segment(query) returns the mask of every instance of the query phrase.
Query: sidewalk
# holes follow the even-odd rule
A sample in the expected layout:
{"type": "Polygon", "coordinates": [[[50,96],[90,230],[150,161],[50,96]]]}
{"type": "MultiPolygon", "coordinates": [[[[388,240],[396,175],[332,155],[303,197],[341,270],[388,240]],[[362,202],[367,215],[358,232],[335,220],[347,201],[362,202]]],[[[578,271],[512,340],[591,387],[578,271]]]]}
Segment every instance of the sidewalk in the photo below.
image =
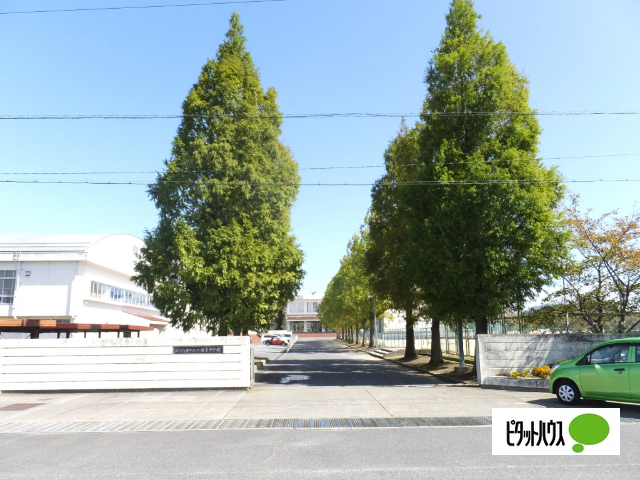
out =
{"type": "Polygon", "coordinates": [[[21,394],[0,394],[0,422],[25,422],[46,421],[59,422],[78,421],[179,420],[290,418],[434,417],[491,416],[491,407],[558,407],[554,396],[542,393],[484,390],[476,387],[454,386],[382,387],[311,387],[287,385],[281,386],[254,387],[250,390],[220,391],[129,392],[117,393],[21,394]]]}

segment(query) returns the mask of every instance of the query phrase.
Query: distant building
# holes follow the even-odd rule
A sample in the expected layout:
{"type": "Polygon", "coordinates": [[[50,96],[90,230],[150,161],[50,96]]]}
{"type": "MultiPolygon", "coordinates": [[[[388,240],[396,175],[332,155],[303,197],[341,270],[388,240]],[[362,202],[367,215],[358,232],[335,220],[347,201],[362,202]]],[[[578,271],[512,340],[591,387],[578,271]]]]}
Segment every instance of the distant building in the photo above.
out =
{"type": "MultiPolygon", "coordinates": [[[[386,313],[386,317],[379,326],[380,331],[401,330],[405,330],[406,326],[405,311],[390,310],[386,313]]],[[[430,320],[419,319],[415,321],[414,328],[430,328],[431,324],[430,320]]]]}
{"type": "Polygon", "coordinates": [[[286,311],[286,328],[288,331],[301,333],[308,332],[316,333],[325,331],[321,324],[317,314],[318,306],[322,300],[323,296],[296,296],[294,300],[288,304],[286,311]]]}
{"type": "MultiPolygon", "coordinates": [[[[131,336],[131,331],[146,334],[158,334],[167,328],[168,321],[160,316],[158,310],[153,306],[152,297],[130,280],[134,273],[133,267],[143,244],[143,240],[131,235],[116,234],[106,235],[0,235],[0,320],[5,326],[17,322],[55,321],[54,325],[68,323],[97,325],[95,329],[83,330],[96,337],[115,327],[107,328],[103,325],[128,325],[134,327],[122,330],[123,336],[131,336]],[[134,326],[145,327],[142,332],[134,326]]],[[[10,334],[5,330],[1,332],[5,338],[24,338],[10,334]]],[[[63,331],[68,335],[72,329],[59,325],[58,332],[63,331]]],[[[118,334],[111,331],[110,336],[118,334]]]]}

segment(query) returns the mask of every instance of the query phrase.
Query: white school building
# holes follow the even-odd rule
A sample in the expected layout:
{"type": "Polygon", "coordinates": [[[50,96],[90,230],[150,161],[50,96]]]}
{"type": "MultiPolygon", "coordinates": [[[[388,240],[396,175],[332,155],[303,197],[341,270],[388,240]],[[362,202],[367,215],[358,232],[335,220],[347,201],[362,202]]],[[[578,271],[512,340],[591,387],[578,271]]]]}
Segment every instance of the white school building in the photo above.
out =
{"type": "Polygon", "coordinates": [[[322,300],[322,296],[310,295],[312,296],[296,296],[294,300],[288,304],[286,311],[286,329],[291,332],[303,333],[307,332],[312,333],[325,332],[317,315],[318,306],[322,300]]]}
{"type": "MultiPolygon", "coordinates": [[[[133,268],[144,241],[134,236],[125,234],[106,234],[101,235],[0,235],[0,320],[5,325],[22,323],[32,325],[47,321],[47,325],[58,325],[58,336],[62,328],[68,338],[73,326],[64,327],[69,323],[74,324],[95,325],[88,335],[98,337],[119,326],[132,326],[121,329],[124,336],[130,336],[131,330],[139,335],[157,335],[167,328],[168,323],[153,305],[151,296],[130,280],[135,273],[133,268]]],[[[1,335],[5,338],[25,338],[26,334],[8,333],[4,327],[1,335]]],[[[107,334],[111,336],[118,334],[114,331],[107,334]]],[[[47,332],[44,337],[56,334],[47,332]]]]}

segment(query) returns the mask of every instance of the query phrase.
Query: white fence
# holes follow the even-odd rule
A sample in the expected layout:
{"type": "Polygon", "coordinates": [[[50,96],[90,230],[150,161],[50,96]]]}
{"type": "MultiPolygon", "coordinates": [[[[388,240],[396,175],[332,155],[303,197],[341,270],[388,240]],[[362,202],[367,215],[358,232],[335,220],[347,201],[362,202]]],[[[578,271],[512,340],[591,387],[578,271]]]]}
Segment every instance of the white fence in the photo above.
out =
{"type": "Polygon", "coordinates": [[[0,340],[0,391],[49,391],[94,390],[250,387],[252,374],[250,341],[248,337],[214,337],[208,340],[188,339],[129,338],[115,339],[60,339],[0,340]]]}
{"type": "MultiPolygon", "coordinates": [[[[380,347],[401,348],[406,348],[406,329],[388,329],[383,332],[378,332],[378,344],[380,347]]],[[[441,336],[441,349],[443,353],[453,354],[458,355],[459,344],[457,338],[457,332],[441,324],[440,332],[441,336]]],[[[416,350],[430,350],[432,347],[431,328],[414,328],[414,342],[416,350]]],[[[465,327],[463,330],[463,346],[465,356],[471,356],[475,355],[475,332],[465,327]]],[[[361,328],[357,333],[357,343],[362,343],[363,333],[366,346],[369,341],[370,329],[363,330],[361,328]]]]}

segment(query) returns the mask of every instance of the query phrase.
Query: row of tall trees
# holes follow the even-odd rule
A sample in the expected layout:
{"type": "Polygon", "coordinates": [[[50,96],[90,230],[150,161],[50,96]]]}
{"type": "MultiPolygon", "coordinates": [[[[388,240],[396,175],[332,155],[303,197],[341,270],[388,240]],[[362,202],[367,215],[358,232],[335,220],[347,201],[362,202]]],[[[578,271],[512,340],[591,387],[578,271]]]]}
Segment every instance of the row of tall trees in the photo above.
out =
{"type": "MultiPolygon", "coordinates": [[[[342,339],[353,341],[357,341],[357,333],[361,328],[364,332],[368,327],[370,329],[369,346],[374,346],[374,307],[370,277],[366,270],[366,256],[369,245],[368,227],[363,226],[359,234],[352,237],[348,244],[346,253],[341,261],[339,270],[327,286],[323,300],[318,307],[318,315],[325,327],[337,331],[342,339]]],[[[383,299],[375,305],[375,311],[378,315],[383,316],[388,304],[383,299]]],[[[366,339],[363,334],[362,344],[364,347],[366,339]]]]}
{"type": "MultiPolygon", "coordinates": [[[[489,319],[497,317],[506,309],[521,305],[533,298],[560,273],[566,253],[567,231],[563,228],[558,208],[564,193],[557,172],[544,166],[538,156],[539,124],[529,104],[528,82],[509,59],[504,45],[477,27],[478,15],[471,0],[454,0],[446,17],[446,29],[426,71],[427,93],[419,123],[413,126],[403,125],[385,153],[386,174],[373,187],[366,258],[366,271],[372,290],[394,309],[403,312],[407,323],[407,357],[414,356],[413,324],[419,316],[432,318],[433,336],[437,339],[439,322],[475,321],[477,333],[486,333],[489,319]]],[[[439,361],[439,352],[434,352],[433,361],[439,361]]]]}
{"type": "MultiPolygon", "coordinates": [[[[472,0],[453,0],[446,21],[446,29],[425,73],[427,92],[419,122],[412,126],[404,124],[384,154],[386,173],[373,187],[370,213],[359,235],[352,239],[338,273],[330,284],[320,310],[325,325],[346,334],[373,322],[373,295],[381,313],[388,308],[403,312],[407,322],[407,357],[413,356],[413,325],[418,318],[431,318],[435,340],[440,322],[475,321],[477,333],[486,333],[488,321],[507,309],[520,309],[556,277],[564,278],[564,287],[550,295],[544,307],[534,312],[538,319],[570,309],[596,332],[615,320],[617,332],[634,326],[629,314],[637,312],[640,287],[639,214],[619,218],[614,213],[595,220],[579,214],[574,204],[565,210],[565,224],[558,208],[564,194],[557,171],[545,167],[538,157],[539,124],[530,106],[527,80],[510,61],[504,46],[479,29],[472,0]]],[[[282,321],[282,310],[298,290],[303,276],[303,255],[290,230],[290,210],[299,189],[298,167],[289,149],[279,141],[282,121],[274,88],[263,89],[237,14],[232,14],[229,30],[214,59],[208,60],[183,103],[183,115],[169,159],[148,192],[159,212],[158,226],[147,233],[134,280],[152,294],[155,307],[175,325],[187,330],[197,327],[214,334],[267,328],[273,319],[282,321]]],[[[434,348],[433,361],[439,361],[440,353],[434,348]]]]}

